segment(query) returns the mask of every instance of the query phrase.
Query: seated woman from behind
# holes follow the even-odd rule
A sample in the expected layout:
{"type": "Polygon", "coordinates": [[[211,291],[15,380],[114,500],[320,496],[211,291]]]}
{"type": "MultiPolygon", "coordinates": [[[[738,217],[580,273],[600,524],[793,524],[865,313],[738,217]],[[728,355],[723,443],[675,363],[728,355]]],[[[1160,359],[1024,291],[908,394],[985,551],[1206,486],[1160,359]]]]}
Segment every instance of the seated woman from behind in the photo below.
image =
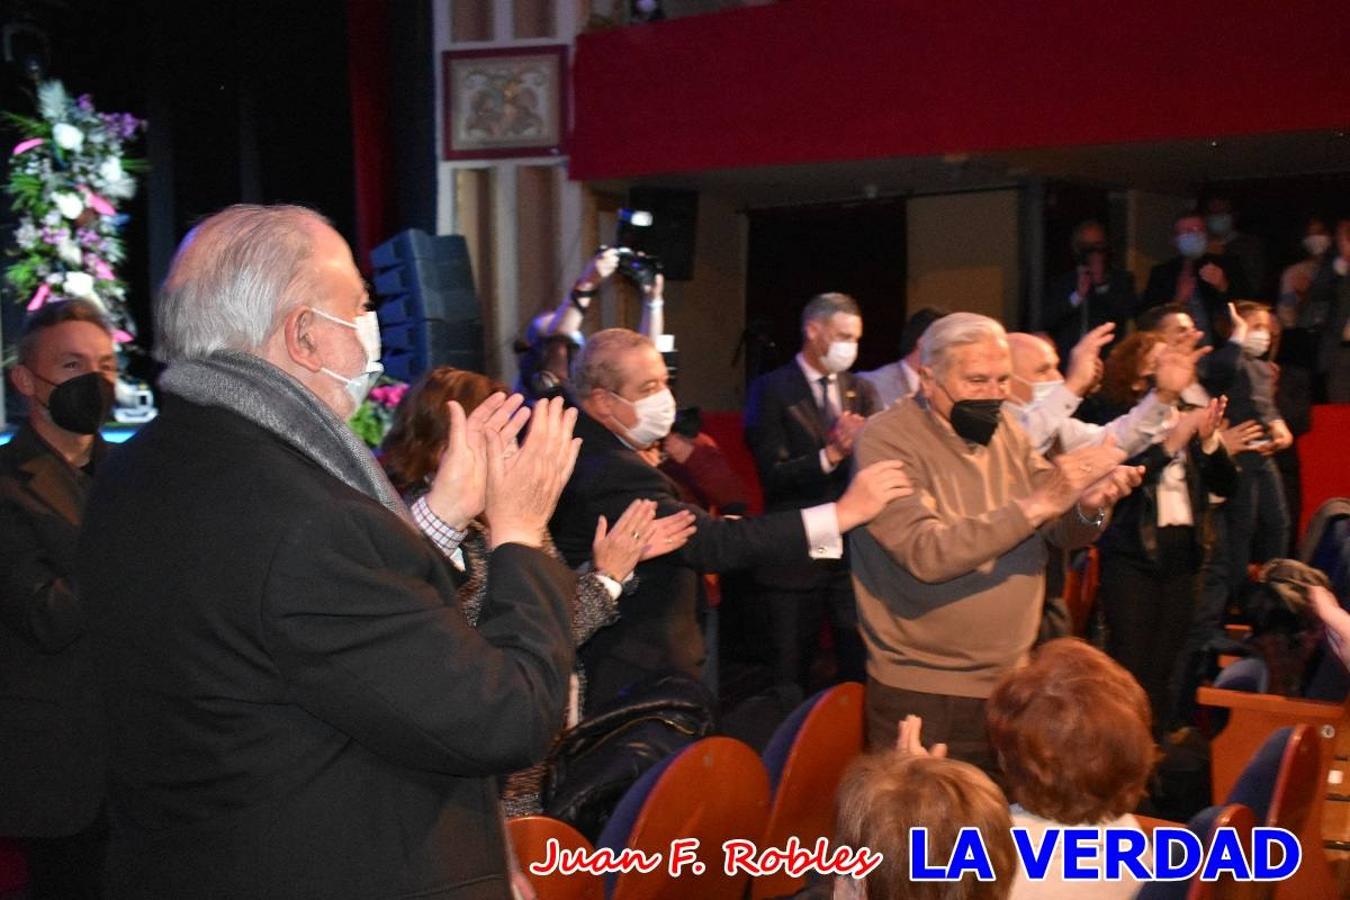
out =
{"type": "MultiPolygon", "coordinates": [[[[1142,799],[1158,754],[1151,735],[1150,704],[1140,684],[1112,658],[1077,638],[1061,638],[1039,647],[1029,664],[1006,675],[987,702],[988,731],[1013,800],[1012,824],[1026,828],[1032,846],[1040,847],[1048,829],[1069,826],[1136,828],[1140,825],[1131,813],[1142,799]]],[[[1059,842],[1043,880],[1032,882],[1021,871],[1011,893],[1013,900],[1070,898],[1109,899],[1134,897],[1142,884],[1128,877],[1119,881],[1063,882],[1063,842],[1059,842]]],[[[1151,871],[1151,855],[1145,860],[1151,871]]]]}

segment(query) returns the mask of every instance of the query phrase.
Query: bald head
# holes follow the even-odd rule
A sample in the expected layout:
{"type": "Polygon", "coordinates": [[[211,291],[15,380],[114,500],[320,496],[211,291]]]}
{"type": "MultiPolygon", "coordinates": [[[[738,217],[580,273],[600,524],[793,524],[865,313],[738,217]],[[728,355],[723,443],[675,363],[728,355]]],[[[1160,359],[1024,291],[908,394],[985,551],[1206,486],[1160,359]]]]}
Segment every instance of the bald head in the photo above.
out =
{"type": "Polygon", "coordinates": [[[1010,394],[1013,399],[1024,404],[1030,402],[1033,396],[1031,384],[1059,380],[1061,376],[1058,370],[1059,359],[1053,344],[1041,337],[1028,333],[1014,332],[1006,335],[1011,356],[1013,377],[1010,394]]]}

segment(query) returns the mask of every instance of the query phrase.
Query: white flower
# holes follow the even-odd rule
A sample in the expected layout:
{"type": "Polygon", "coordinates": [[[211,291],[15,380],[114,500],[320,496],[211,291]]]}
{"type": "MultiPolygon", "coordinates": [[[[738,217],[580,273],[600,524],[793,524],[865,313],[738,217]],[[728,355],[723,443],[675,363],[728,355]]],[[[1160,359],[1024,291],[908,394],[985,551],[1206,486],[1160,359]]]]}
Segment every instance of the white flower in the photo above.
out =
{"type": "Polygon", "coordinates": [[[53,125],[52,134],[53,138],[58,145],[64,149],[73,151],[77,150],[83,145],[85,137],[83,132],[74,126],[64,122],[53,125]]]}
{"type": "Polygon", "coordinates": [[[118,181],[124,177],[124,171],[119,157],[113,156],[104,160],[98,167],[98,175],[104,182],[114,182],[118,181]]]}
{"type": "Polygon", "coordinates": [[[84,210],[84,203],[78,195],[68,192],[56,192],[51,195],[52,201],[63,217],[73,220],[79,217],[84,210]]]}
{"type": "Polygon", "coordinates": [[[62,224],[62,215],[58,209],[52,208],[45,213],[42,220],[44,225],[49,226],[57,226],[62,224]]]}
{"type": "Polygon", "coordinates": [[[78,266],[82,264],[83,259],[80,246],[73,240],[69,238],[66,238],[61,240],[57,247],[58,256],[69,265],[78,266]]]}
{"type": "Polygon", "coordinates": [[[64,291],[67,295],[98,301],[97,295],[94,290],[94,278],[86,272],[67,272],[64,278],[64,291]]]}
{"type": "Polygon", "coordinates": [[[14,232],[15,241],[21,249],[29,249],[37,244],[40,237],[40,233],[31,219],[24,218],[23,222],[14,232]]]}
{"type": "Polygon", "coordinates": [[[56,286],[61,284],[63,280],[63,276],[59,273],[52,273],[45,276],[45,281],[50,285],[56,286]]]}

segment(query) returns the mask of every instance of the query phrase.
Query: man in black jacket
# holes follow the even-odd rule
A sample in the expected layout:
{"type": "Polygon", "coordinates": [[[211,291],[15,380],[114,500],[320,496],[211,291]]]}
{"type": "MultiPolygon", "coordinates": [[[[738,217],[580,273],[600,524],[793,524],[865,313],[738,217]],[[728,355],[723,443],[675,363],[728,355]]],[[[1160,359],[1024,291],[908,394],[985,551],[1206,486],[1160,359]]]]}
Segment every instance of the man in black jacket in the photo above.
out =
{"type": "Polygon", "coordinates": [[[451,403],[451,442],[429,493],[409,511],[346,423],[379,369],[378,329],[348,247],[321,216],[298,207],[236,206],[205,220],[181,244],[157,303],[158,350],[166,360],[163,412],[108,462],[89,500],[78,565],[108,712],[112,833],[108,880],[114,897],[360,898],[385,897],[506,898],[510,894],[495,777],[541,758],[561,720],[572,657],[568,604],[575,578],[539,549],[549,514],[575,457],[570,418],[556,400],[536,406],[529,438],[515,450],[519,399],[495,395],[468,418],[451,403]],[[492,522],[487,597],[475,631],[456,603],[456,578],[445,562],[470,518],[482,512],[492,522]]]}
{"type": "MultiPolygon", "coordinates": [[[[812,297],[802,312],[802,349],[792,361],[754,380],[745,409],[745,440],[754,455],[768,512],[802,509],[840,499],[848,486],[853,443],[867,417],[879,410],[874,386],[850,372],[864,324],[856,300],[838,292],[812,297]]],[[[815,648],[827,610],[830,618],[840,680],[865,680],[865,653],[858,631],[851,574],[845,559],[805,559],[756,569],[758,619],[777,683],[807,689],[815,648]]]]}
{"type": "Polygon", "coordinates": [[[632,595],[622,601],[623,619],[595,635],[579,652],[588,674],[590,705],[599,706],[645,676],[677,670],[698,678],[704,662],[704,644],[698,623],[698,578],[700,572],[719,572],[773,564],[787,565],[811,558],[840,558],[843,550],[842,533],[873,518],[887,502],[910,491],[899,463],[885,462],[860,472],[838,503],[824,503],[806,510],[735,520],[713,518],[697,507],[680,503],[676,486],[655,466],[654,445],[670,430],[675,410],[666,366],[650,339],[626,329],[608,329],[592,336],[574,362],[572,386],[581,409],[576,431],[583,439],[582,452],[550,525],[554,541],[572,566],[588,561],[599,516],[613,522],[634,498],[656,499],[660,518],[686,508],[697,516],[697,532],[682,549],[638,565],[632,595]]]}
{"type": "Polygon", "coordinates": [[[1137,316],[1157,306],[1176,304],[1183,307],[1203,334],[1202,345],[1218,346],[1229,338],[1230,317],[1227,306],[1230,300],[1249,297],[1249,290],[1242,268],[1233,258],[1208,253],[1209,238],[1204,220],[1198,212],[1191,210],[1178,215],[1173,222],[1173,241],[1180,255],[1151,268],[1147,285],[1140,299],[1137,316]]]}
{"type": "Polygon", "coordinates": [[[1134,314],[1136,299],[1133,276],[1127,271],[1112,266],[1105,228],[1096,220],[1086,220],[1076,226],[1070,239],[1076,266],[1052,280],[1049,286],[1042,315],[1043,330],[1050,335],[1060,359],[1067,365],[1078,342],[1094,329],[1108,322],[1116,324],[1113,341],[1101,349],[1101,356],[1105,356],[1114,345],[1125,336],[1127,324],[1134,314]]]}
{"type": "Polygon", "coordinates": [[[48,303],[28,319],[18,345],[18,359],[10,378],[28,404],[28,420],[0,451],[0,691],[0,834],[23,838],[33,899],[99,897],[107,830],[103,809],[103,742],[97,683],[91,668],[84,610],[73,584],[77,535],[92,477],[103,462],[107,446],[98,433],[111,405],[117,365],[111,329],[99,309],[87,300],[48,303]]]}

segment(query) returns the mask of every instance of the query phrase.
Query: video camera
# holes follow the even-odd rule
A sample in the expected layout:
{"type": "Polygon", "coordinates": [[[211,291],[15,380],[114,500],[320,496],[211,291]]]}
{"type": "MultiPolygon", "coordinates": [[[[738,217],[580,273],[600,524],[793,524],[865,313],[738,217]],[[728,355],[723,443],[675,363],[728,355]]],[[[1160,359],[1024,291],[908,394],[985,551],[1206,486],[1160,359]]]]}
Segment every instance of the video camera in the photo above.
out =
{"type": "MultiPolygon", "coordinates": [[[[645,290],[653,285],[657,275],[662,274],[662,265],[659,258],[625,247],[619,247],[616,272],[640,290],[645,290]]],[[[609,248],[602,247],[601,251],[609,248]]]]}

